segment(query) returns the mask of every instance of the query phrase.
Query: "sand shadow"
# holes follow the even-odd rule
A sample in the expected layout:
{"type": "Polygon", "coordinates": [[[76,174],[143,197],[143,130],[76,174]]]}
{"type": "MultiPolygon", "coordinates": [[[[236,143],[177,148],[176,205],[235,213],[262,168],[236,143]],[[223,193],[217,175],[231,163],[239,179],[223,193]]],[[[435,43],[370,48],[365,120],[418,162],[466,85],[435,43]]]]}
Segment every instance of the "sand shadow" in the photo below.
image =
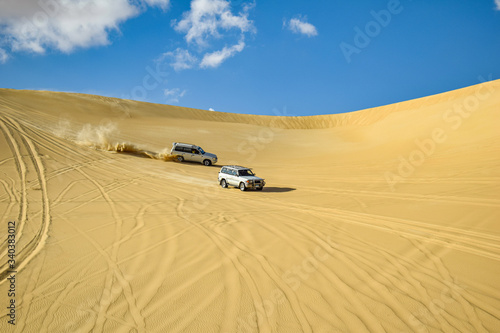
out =
{"type": "MultiPolygon", "coordinates": [[[[282,193],[294,191],[296,190],[296,188],[282,187],[267,187],[265,186],[262,191],[257,190],[253,189],[248,189],[244,192],[247,193],[260,193],[260,194],[264,192],[273,193],[282,193]]],[[[237,187],[231,186],[227,187],[232,190],[238,190],[239,192],[239,188],[237,187]]]]}
{"type": "Polygon", "coordinates": [[[281,193],[295,191],[296,189],[297,188],[281,187],[264,187],[262,191],[264,192],[277,193],[281,193]]]}
{"type": "Polygon", "coordinates": [[[208,168],[215,168],[220,169],[221,167],[221,165],[213,164],[207,166],[201,163],[202,162],[192,161],[184,161],[180,162],[175,159],[172,160],[172,161],[178,164],[183,164],[187,166],[191,166],[191,165],[203,167],[208,168]]]}

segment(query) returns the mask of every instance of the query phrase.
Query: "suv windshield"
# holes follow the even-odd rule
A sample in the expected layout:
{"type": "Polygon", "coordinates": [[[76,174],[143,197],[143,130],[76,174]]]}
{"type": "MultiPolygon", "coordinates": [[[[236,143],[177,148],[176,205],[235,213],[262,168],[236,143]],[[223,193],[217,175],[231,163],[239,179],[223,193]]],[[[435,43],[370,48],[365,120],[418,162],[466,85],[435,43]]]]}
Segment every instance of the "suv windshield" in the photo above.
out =
{"type": "Polygon", "coordinates": [[[245,170],[239,170],[239,176],[254,176],[254,174],[251,170],[247,169],[243,169],[245,170]]]}
{"type": "Polygon", "coordinates": [[[198,149],[201,154],[205,154],[205,152],[200,146],[198,149]]]}

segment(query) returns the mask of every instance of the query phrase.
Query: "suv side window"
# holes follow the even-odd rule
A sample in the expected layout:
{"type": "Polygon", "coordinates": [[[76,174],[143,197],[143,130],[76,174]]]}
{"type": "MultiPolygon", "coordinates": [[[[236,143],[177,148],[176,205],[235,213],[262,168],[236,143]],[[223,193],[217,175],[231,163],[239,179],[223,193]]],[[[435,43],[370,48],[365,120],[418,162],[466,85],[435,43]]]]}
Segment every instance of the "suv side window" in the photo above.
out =
{"type": "Polygon", "coordinates": [[[199,154],[199,151],[196,149],[191,149],[191,153],[194,154],[199,154]]]}

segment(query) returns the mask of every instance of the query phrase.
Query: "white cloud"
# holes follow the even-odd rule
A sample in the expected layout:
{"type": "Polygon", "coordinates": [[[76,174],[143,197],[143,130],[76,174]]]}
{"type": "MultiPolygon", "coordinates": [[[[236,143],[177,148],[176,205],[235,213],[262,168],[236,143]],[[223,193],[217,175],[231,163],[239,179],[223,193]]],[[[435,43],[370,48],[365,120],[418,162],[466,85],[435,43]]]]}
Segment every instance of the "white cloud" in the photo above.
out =
{"type": "Polygon", "coordinates": [[[167,98],[167,103],[179,103],[180,98],[182,98],[187,92],[187,90],[182,90],[178,88],[174,88],[172,89],[166,89],[164,90],[164,94],[167,98]]]}
{"type": "Polygon", "coordinates": [[[209,108],[208,111],[216,111],[212,108],[209,108]]]}
{"type": "Polygon", "coordinates": [[[309,23],[308,23],[306,18],[301,19],[297,18],[293,18],[288,22],[287,26],[293,33],[302,34],[306,35],[306,36],[310,37],[318,35],[318,34],[317,30],[315,26],[309,23]]]}
{"type": "Polygon", "coordinates": [[[198,60],[195,56],[191,55],[189,51],[178,47],[175,51],[164,53],[160,58],[160,62],[167,58],[171,59],[170,65],[177,71],[193,68],[192,67],[196,64],[198,60]]]}
{"type": "Polygon", "coordinates": [[[152,7],[156,6],[162,8],[160,9],[166,10],[169,8],[170,4],[170,0],[143,0],[144,3],[152,7]]]}
{"type": "Polygon", "coordinates": [[[7,60],[9,57],[7,53],[4,49],[0,48],[0,64],[4,64],[7,60]]]}
{"type": "Polygon", "coordinates": [[[253,22],[248,19],[248,11],[252,6],[244,6],[244,10],[236,16],[232,14],[229,1],[223,0],[193,0],[191,3],[191,9],[183,14],[183,18],[178,22],[174,21],[174,29],[179,32],[186,33],[185,39],[189,43],[194,42],[200,46],[206,47],[209,38],[221,38],[220,30],[224,30],[228,31],[234,29],[242,33],[254,30],[253,22]]]}
{"type": "Polygon", "coordinates": [[[30,0],[0,1],[0,38],[4,40],[4,45],[8,45],[12,51],[28,51],[38,53],[44,53],[47,49],[51,48],[68,53],[76,49],[109,44],[108,34],[112,31],[118,31],[118,24],[139,14],[142,6],[157,6],[163,9],[167,8],[170,0],[139,0],[135,1],[123,0],[42,0],[36,1],[30,0]]]}
{"type": "MultiPolygon", "coordinates": [[[[180,21],[173,21],[173,26],[176,31],[185,34],[185,39],[188,45],[195,45],[202,59],[198,66],[201,68],[214,68],[219,66],[227,59],[242,51],[245,46],[245,34],[255,32],[255,28],[252,21],[248,19],[249,11],[255,7],[255,2],[245,3],[241,5],[241,11],[237,14],[233,14],[230,1],[224,0],[192,0],[190,10],[184,13],[180,21]],[[228,45],[235,44],[231,47],[226,46],[222,49],[218,50],[209,50],[211,47],[211,42],[218,39],[223,39],[228,45]],[[234,41],[235,32],[238,39],[238,42],[234,41]]],[[[171,65],[177,70],[191,68],[199,60],[187,52],[178,50],[168,53],[176,59],[171,65]]]]}
{"type": "Polygon", "coordinates": [[[242,51],[244,49],[245,45],[244,41],[241,39],[239,43],[230,47],[225,47],[221,50],[210,53],[205,54],[200,64],[200,68],[215,68],[219,66],[227,59],[242,51]]]}
{"type": "Polygon", "coordinates": [[[496,8],[496,10],[500,10],[500,0],[495,0],[496,8]]]}

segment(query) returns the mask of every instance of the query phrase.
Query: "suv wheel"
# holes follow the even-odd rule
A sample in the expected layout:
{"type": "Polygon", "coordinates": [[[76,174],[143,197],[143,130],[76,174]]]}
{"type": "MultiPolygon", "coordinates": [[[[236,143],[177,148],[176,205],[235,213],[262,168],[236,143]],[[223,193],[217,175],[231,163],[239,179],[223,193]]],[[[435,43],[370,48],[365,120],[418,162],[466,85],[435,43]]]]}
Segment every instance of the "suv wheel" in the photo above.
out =
{"type": "Polygon", "coordinates": [[[241,191],[245,191],[246,189],[246,187],[244,183],[242,181],[239,186],[239,188],[241,191]]]}
{"type": "Polygon", "coordinates": [[[177,161],[179,162],[183,162],[184,160],[185,159],[181,156],[177,156],[177,161]]]}
{"type": "Polygon", "coordinates": [[[222,188],[226,188],[228,187],[227,183],[225,179],[222,179],[220,183],[220,184],[222,188]]]}
{"type": "Polygon", "coordinates": [[[211,161],[207,159],[206,158],[203,162],[204,165],[206,166],[210,166],[211,165],[211,161]]]}

